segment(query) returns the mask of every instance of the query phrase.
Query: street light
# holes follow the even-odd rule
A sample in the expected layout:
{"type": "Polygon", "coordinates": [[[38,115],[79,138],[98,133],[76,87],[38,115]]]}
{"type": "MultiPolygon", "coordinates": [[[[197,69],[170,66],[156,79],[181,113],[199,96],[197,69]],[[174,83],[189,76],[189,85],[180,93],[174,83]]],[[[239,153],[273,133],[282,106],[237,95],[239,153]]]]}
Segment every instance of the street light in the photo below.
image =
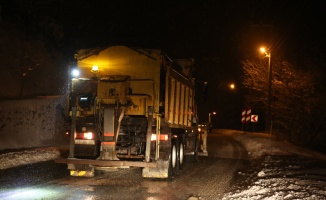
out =
{"type": "Polygon", "coordinates": [[[230,85],[230,89],[233,90],[235,89],[235,84],[231,83],[230,85]]]}
{"type": "Polygon", "coordinates": [[[264,47],[262,47],[261,46],[260,51],[265,54],[266,57],[268,57],[268,102],[266,116],[266,128],[267,132],[269,129],[270,135],[272,132],[272,124],[271,111],[272,95],[271,97],[272,83],[272,73],[271,58],[271,54],[270,50],[268,53],[264,47]]]}

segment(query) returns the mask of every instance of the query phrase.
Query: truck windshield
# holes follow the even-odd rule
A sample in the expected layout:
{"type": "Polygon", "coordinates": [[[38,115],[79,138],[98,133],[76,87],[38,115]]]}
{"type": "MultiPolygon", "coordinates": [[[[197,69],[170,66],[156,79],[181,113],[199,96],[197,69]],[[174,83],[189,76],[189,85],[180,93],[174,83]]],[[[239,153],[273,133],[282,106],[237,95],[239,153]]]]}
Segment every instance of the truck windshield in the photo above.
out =
{"type": "Polygon", "coordinates": [[[97,90],[97,81],[95,80],[90,80],[80,79],[76,79],[78,80],[73,80],[72,85],[72,91],[75,95],[79,96],[78,95],[92,94],[96,94],[97,90]]]}

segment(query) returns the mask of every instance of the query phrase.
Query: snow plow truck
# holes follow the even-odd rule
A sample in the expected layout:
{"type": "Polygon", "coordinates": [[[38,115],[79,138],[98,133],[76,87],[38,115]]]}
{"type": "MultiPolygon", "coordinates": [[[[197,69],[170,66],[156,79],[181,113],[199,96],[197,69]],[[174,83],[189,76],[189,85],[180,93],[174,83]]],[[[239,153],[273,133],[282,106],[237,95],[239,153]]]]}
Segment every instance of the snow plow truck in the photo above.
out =
{"type": "Polygon", "coordinates": [[[169,178],[178,173],[188,160],[197,160],[200,144],[197,127],[197,117],[195,101],[195,81],[192,76],[194,61],[190,59],[171,60],[162,50],[129,47],[125,46],[110,46],[104,48],[84,49],[78,50],[75,55],[76,65],[70,78],[71,83],[68,102],[70,125],[70,138],[69,157],[56,159],[56,163],[67,163],[71,176],[81,176],[92,177],[97,169],[111,168],[142,167],[142,176],[153,178],[169,178]]]}

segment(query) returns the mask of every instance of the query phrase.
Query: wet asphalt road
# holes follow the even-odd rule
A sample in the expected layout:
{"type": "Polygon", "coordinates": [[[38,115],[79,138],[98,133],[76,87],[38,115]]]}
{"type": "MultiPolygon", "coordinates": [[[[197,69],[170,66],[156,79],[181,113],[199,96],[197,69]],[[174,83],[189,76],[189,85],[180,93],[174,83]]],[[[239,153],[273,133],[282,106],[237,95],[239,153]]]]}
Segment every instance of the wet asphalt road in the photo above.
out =
{"type": "Polygon", "coordinates": [[[223,134],[222,130],[214,130],[208,136],[208,156],[200,156],[198,162],[193,162],[186,165],[182,171],[171,180],[153,179],[145,179],[141,177],[141,168],[134,168],[118,170],[113,170],[109,172],[98,172],[95,177],[91,178],[77,177],[70,177],[65,164],[57,164],[52,161],[19,167],[0,171],[0,199],[85,199],[89,200],[102,199],[146,199],[150,200],[179,199],[219,199],[225,193],[230,191],[236,184],[241,182],[241,176],[237,173],[241,171],[243,172],[250,169],[250,162],[247,156],[249,154],[242,144],[232,138],[232,136],[223,134]]]}

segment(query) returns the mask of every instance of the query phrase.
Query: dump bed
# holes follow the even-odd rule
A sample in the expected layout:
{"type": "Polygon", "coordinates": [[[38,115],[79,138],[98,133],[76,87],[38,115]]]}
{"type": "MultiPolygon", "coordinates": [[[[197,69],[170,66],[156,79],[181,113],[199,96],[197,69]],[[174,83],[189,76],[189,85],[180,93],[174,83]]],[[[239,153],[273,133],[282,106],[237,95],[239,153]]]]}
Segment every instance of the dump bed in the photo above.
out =
{"type": "MultiPolygon", "coordinates": [[[[79,50],[75,57],[77,60],[77,65],[81,72],[80,77],[85,77],[89,78],[96,77],[104,80],[114,76],[130,76],[128,80],[130,89],[130,95],[135,103],[139,102],[136,108],[141,111],[129,109],[129,114],[141,114],[146,113],[147,107],[153,106],[154,112],[164,115],[165,121],[169,123],[172,127],[191,127],[192,119],[195,110],[194,101],[194,85],[189,73],[189,67],[185,71],[182,64],[173,61],[164,54],[161,50],[132,48],[124,46],[110,46],[112,47],[79,50]],[[146,102],[142,96],[148,95],[146,102]],[[96,69],[92,67],[97,66],[96,69]]],[[[190,63],[184,61],[181,63],[190,63]]]]}

